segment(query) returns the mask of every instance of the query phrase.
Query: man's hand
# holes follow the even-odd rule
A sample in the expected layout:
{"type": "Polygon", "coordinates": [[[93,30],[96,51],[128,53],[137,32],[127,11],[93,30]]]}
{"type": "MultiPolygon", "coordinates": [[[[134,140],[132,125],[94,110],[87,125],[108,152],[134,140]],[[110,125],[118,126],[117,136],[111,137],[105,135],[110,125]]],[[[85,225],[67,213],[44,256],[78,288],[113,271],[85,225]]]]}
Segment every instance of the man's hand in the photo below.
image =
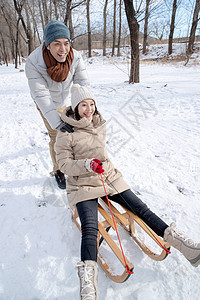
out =
{"type": "Polygon", "coordinates": [[[63,122],[56,128],[56,129],[62,132],[66,132],[66,131],[70,133],[73,132],[74,132],[74,127],[67,123],[63,122]]]}

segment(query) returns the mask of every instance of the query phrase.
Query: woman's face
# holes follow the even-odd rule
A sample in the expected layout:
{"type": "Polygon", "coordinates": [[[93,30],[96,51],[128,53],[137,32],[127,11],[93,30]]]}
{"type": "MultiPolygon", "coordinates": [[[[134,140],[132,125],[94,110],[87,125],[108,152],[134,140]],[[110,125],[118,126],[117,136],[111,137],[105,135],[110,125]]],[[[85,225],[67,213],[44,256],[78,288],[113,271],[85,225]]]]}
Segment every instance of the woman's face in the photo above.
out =
{"type": "Polygon", "coordinates": [[[78,111],[80,118],[86,117],[90,122],[92,119],[92,117],[95,111],[95,102],[93,100],[89,99],[84,99],[86,100],[81,101],[78,106],[78,111]]]}

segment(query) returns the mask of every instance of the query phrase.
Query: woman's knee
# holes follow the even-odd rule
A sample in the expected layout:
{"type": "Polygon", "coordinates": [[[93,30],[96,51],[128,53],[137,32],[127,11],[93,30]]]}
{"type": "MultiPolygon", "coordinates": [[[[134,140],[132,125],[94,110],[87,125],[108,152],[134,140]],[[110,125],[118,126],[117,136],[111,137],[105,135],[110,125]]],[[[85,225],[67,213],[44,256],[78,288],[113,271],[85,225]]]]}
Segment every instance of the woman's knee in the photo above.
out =
{"type": "Polygon", "coordinates": [[[77,204],[77,208],[79,216],[81,222],[82,234],[88,233],[93,235],[97,235],[98,229],[98,202],[95,198],[94,200],[88,200],[77,204]]]}

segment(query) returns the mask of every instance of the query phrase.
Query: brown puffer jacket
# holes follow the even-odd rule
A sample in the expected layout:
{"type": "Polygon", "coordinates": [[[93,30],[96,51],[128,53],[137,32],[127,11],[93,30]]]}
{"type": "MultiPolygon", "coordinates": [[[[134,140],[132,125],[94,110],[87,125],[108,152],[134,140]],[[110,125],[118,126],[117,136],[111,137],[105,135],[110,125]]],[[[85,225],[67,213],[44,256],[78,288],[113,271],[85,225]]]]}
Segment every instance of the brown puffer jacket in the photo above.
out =
{"type": "Polygon", "coordinates": [[[105,171],[103,177],[108,195],[112,195],[130,189],[123,179],[122,175],[113,165],[109,159],[105,147],[105,140],[106,130],[105,121],[99,113],[93,116],[93,122],[88,121],[85,117],[78,121],[74,119],[74,114],[69,114],[70,108],[68,107],[63,112],[61,116],[62,120],[70,125],[74,126],[74,132],[72,133],[64,132],[66,133],[58,132],[56,143],[55,145],[56,157],[60,170],[67,175],[67,194],[69,203],[72,209],[78,202],[105,196],[105,194],[100,175],[96,173],[88,171],[85,166],[86,159],[96,158],[103,162],[103,168],[105,171]]]}

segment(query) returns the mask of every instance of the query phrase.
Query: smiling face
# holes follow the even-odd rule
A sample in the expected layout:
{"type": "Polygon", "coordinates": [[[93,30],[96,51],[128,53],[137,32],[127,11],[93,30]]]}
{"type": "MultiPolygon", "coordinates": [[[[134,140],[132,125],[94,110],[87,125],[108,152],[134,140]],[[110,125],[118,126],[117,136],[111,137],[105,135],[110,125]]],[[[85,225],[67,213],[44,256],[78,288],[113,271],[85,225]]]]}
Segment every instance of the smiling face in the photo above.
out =
{"type": "Polygon", "coordinates": [[[68,39],[64,38],[59,38],[50,43],[47,47],[51,54],[57,61],[61,63],[65,62],[68,52],[69,54],[70,48],[70,43],[68,39]]]}
{"type": "Polygon", "coordinates": [[[89,99],[84,99],[86,100],[81,101],[78,106],[78,111],[80,118],[86,117],[89,121],[91,121],[95,111],[95,102],[93,100],[89,99]]]}

